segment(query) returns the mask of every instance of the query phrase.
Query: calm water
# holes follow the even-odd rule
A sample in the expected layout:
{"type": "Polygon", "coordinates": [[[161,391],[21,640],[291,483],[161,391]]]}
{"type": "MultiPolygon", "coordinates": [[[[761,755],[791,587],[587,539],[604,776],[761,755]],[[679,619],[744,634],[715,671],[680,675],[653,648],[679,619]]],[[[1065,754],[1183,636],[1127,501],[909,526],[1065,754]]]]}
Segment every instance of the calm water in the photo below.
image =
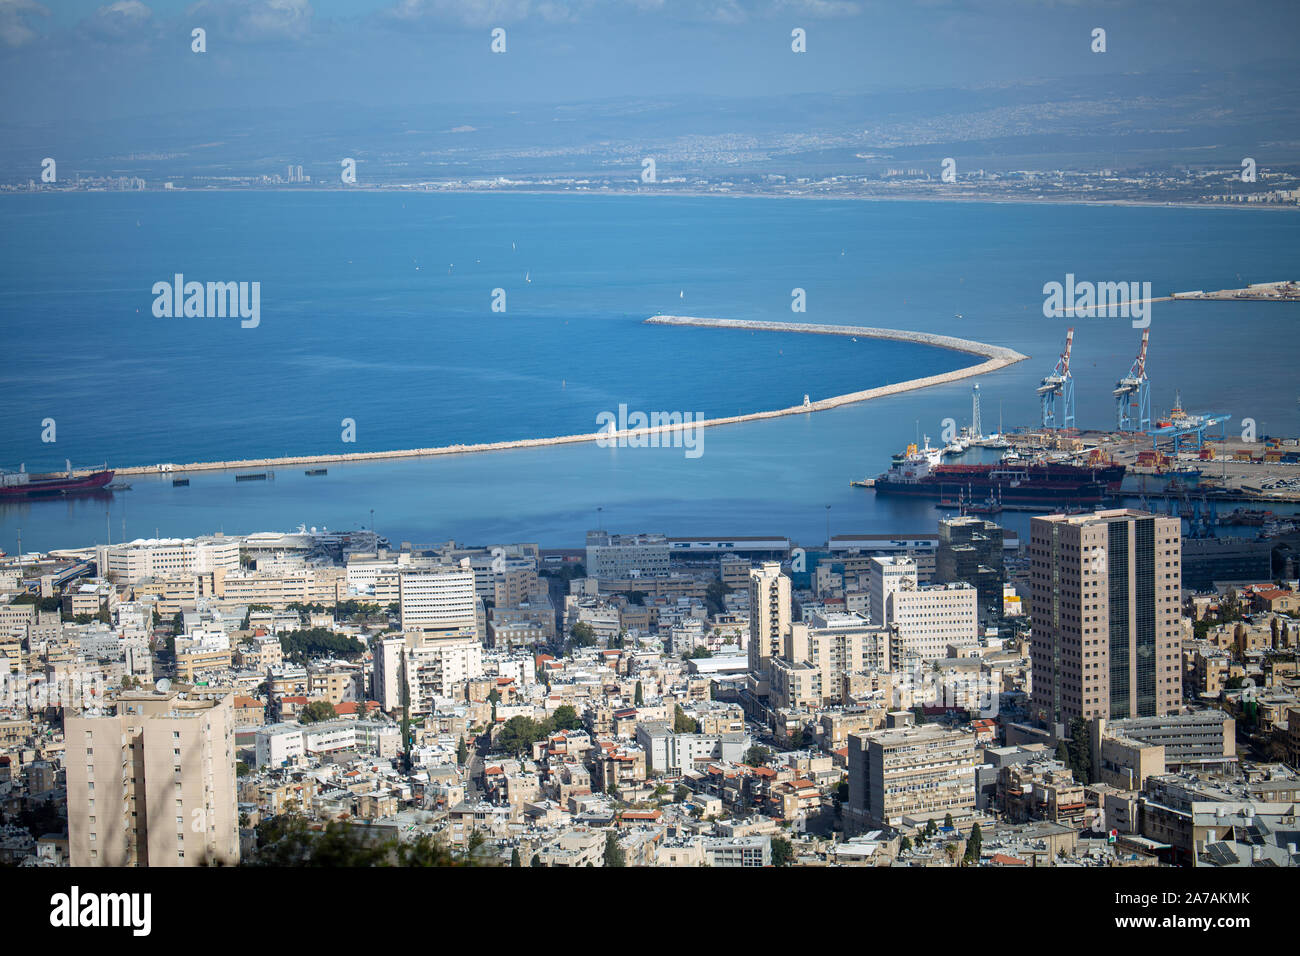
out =
{"type": "MultiPolygon", "coordinates": [[[[1294,214],[1216,210],[710,199],[212,193],[3,197],[0,268],[0,465],[34,469],[108,461],[111,465],[384,449],[593,431],[597,413],[618,408],[734,414],[958,368],[965,356],[903,343],[643,326],[655,312],[925,329],[1015,347],[1032,360],[980,380],[986,428],[1036,421],[1035,387],[1060,350],[1067,321],[1042,318],[1042,284],[1072,272],[1081,279],[1151,281],[1156,294],[1295,276],[1300,222],[1294,214]],[[261,326],[244,330],[235,319],[154,319],[151,286],[177,272],[189,279],[261,281],[261,326]],[[791,289],[806,289],[807,313],[790,312],[791,289]],[[343,418],[356,420],[356,444],[340,442],[343,418]],[[493,288],[506,290],[507,312],[490,311],[493,288]],[[57,421],[57,443],[40,441],[45,418],[57,421]]],[[[190,487],[173,489],[168,479],[132,478],[128,493],[0,507],[0,547],[49,548],[146,535],[370,524],[397,541],[534,539],[550,545],[577,544],[592,524],[675,533],[777,533],[820,543],[830,504],[832,533],[930,529],[940,512],[923,502],[882,504],[847,481],[885,468],[890,454],[922,432],[938,438],[945,418],[968,421],[971,380],[831,412],[708,430],[695,460],[678,449],[549,448],[450,458],[331,467],[324,478],[282,468],[271,482],[235,484],[230,473],[194,473],[190,487]]],[[[1298,433],[1295,328],[1300,305],[1157,303],[1149,362],[1156,411],[1165,411],[1180,389],[1185,408],[1255,418],[1260,433],[1298,433]]],[[[1125,319],[1078,318],[1074,364],[1080,425],[1106,425],[1114,418],[1109,390],[1132,361],[1139,335],[1125,319]]]]}

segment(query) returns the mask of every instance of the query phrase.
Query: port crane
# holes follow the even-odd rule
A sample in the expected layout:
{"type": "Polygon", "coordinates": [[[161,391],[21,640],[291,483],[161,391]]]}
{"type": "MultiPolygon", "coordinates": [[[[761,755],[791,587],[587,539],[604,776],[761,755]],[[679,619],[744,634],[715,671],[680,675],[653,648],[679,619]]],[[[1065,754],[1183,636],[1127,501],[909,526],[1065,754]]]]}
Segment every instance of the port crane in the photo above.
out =
{"type": "Polygon", "coordinates": [[[1149,337],[1149,330],[1143,330],[1139,352],[1126,376],[1117,381],[1113,394],[1116,400],[1117,430],[1121,432],[1149,431],[1151,424],[1150,389],[1146,366],[1149,337]]]}
{"type": "Polygon", "coordinates": [[[1043,429],[1057,428],[1057,398],[1061,397],[1062,413],[1059,426],[1068,430],[1074,427],[1075,417],[1074,385],[1070,369],[1070,362],[1074,329],[1070,328],[1067,333],[1065,346],[1052,371],[1042,379],[1037,391],[1041,399],[1042,409],[1041,425],[1043,429]]]}

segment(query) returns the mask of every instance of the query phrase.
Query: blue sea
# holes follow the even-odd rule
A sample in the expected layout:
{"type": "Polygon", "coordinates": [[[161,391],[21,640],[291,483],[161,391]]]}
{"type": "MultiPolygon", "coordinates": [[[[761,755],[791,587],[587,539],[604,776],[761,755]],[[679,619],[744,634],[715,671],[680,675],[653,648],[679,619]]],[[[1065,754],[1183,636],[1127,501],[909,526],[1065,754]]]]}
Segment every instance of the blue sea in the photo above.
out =
{"type": "MultiPolygon", "coordinates": [[[[986,431],[1037,421],[1036,388],[1074,325],[1078,424],[1103,427],[1113,422],[1112,386],[1133,360],[1140,334],[1126,318],[1044,319],[1042,285],[1066,278],[1151,282],[1155,294],[1297,277],[1300,219],[1294,212],[1118,207],[703,198],[217,191],[192,193],[13,195],[0,198],[0,243],[0,466],[38,470],[106,463],[113,466],[418,447],[593,432],[598,413],[628,409],[728,415],[776,407],[962,367],[971,357],[911,343],[644,325],[653,313],[888,327],[940,332],[1016,348],[1032,359],[991,375],[828,412],[706,430],[699,458],[675,448],[600,448],[592,444],[330,467],[322,478],[280,468],[272,481],[235,484],[231,473],[193,473],[186,489],[162,477],[132,478],[129,492],[0,507],[0,548],[50,549],[144,536],[371,525],[397,542],[528,540],[575,547],[592,525],[683,534],[783,534],[814,545],[831,533],[931,530],[941,512],[926,503],[881,502],[847,482],[882,470],[905,443],[969,420],[971,383],[980,382],[986,431]],[[245,330],[236,318],[155,318],[153,286],[179,273],[188,281],[260,282],[261,325],[245,330]],[[803,289],[807,312],[791,312],[792,290],[803,289]],[[344,419],[355,421],[355,443],[343,443],[344,419]],[[495,289],[504,290],[505,311],[492,311],[495,289]]],[[[1269,303],[1155,303],[1149,363],[1156,412],[1168,410],[1178,392],[1186,409],[1254,419],[1259,434],[1300,434],[1294,330],[1300,306],[1269,303]]]]}

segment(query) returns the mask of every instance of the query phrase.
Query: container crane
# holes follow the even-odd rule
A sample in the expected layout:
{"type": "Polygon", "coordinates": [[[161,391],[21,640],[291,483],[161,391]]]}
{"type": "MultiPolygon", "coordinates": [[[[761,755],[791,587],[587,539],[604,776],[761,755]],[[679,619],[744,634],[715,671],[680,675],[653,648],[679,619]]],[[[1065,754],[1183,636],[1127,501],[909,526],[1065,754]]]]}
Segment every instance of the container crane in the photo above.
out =
{"type": "Polygon", "coordinates": [[[1070,370],[1070,362],[1074,329],[1070,328],[1067,333],[1065,347],[1051,373],[1043,378],[1037,391],[1041,399],[1042,409],[1041,426],[1045,429],[1057,428],[1057,397],[1062,399],[1062,415],[1059,426],[1068,430],[1074,427],[1075,417],[1074,385],[1070,370]]]}
{"type": "Polygon", "coordinates": [[[1143,330],[1140,349],[1127,376],[1117,381],[1113,394],[1116,400],[1117,430],[1121,432],[1149,431],[1151,424],[1150,389],[1146,370],[1149,330],[1143,330]]]}

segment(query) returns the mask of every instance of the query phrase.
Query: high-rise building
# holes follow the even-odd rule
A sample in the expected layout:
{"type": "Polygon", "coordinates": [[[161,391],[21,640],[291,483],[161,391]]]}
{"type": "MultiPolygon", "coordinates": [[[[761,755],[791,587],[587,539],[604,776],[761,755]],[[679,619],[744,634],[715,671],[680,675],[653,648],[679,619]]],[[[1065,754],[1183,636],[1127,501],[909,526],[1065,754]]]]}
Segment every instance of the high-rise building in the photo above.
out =
{"type": "Polygon", "coordinates": [[[177,693],[137,693],[123,693],[117,699],[115,715],[69,717],[65,723],[65,763],[67,780],[70,860],[73,866],[165,866],[236,865],[239,860],[238,819],[235,780],[234,719],[231,698],[186,700],[177,693]]]}
{"type": "Polygon", "coordinates": [[[435,570],[403,571],[400,575],[400,602],[401,626],[403,631],[435,631],[447,633],[465,633],[478,638],[478,604],[473,571],[468,568],[444,568],[435,570]]]}
{"type": "Polygon", "coordinates": [[[1037,720],[1052,726],[1066,725],[1073,718],[1117,718],[1163,716],[1181,704],[1181,523],[1178,518],[1157,516],[1134,510],[1120,509],[1070,516],[1059,514],[1032,518],[1030,549],[1031,566],[1029,604],[1031,616],[1032,709],[1037,720]]]}
{"type": "Polygon", "coordinates": [[[939,541],[936,553],[935,583],[968,582],[978,591],[978,615],[982,626],[996,625],[1001,621],[1005,572],[1003,530],[996,524],[969,515],[944,519],[939,522],[939,541]]]}
{"type": "Polygon", "coordinates": [[[402,663],[405,646],[405,640],[399,635],[381,637],[372,643],[373,663],[373,673],[372,682],[374,697],[379,703],[382,710],[390,713],[402,704],[401,682],[402,678],[402,663]]]}
{"type": "Polygon", "coordinates": [[[900,588],[915,589],[918,585],[917,563],[911,558],[904,556],[885,556],[871,558],[868,574],[869,590],[869,612],[871,624],[882,625],[887,623],[887,605],[889,596],[900,588]]]}
{"type": "Polygon", "coordinates": [[[770,685],[770,663],[772,658],[780,656],[784,638],[791,625],[791,582],[789,577],[783,574],[780,562],[764,562],[761,566],[750,570],[750,638],[747,647],[751,692],[760,699],[768,697],[770,685]]]}
{"type": "Polygon", "coordinates": [[[947,813],[976,807],[976,736],[968,730],[950,730],[931,724],[848,736],[849,805],[844,810],[846,830],[853,834],[869,828],[896,827],[903,823],[903,818],[947,813]]]}

